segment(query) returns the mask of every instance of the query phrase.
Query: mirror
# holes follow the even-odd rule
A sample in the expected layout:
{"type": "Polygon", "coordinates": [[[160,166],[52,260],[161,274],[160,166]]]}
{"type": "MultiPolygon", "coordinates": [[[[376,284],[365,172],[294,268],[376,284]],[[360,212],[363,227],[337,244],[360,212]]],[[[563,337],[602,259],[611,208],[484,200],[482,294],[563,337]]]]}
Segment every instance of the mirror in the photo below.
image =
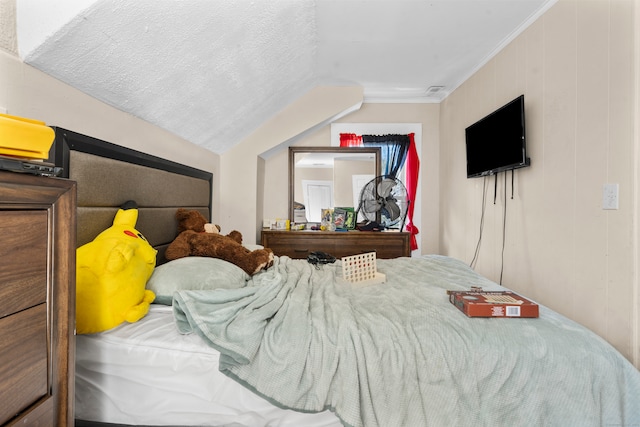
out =
{"type": "Polygon", "coordinates": [[[372,179],[381,174],[380,147],[289,147],[289,217],[293,223],[309,222],[320,223],[321,219],[322,209],[338,207],[352,207],[357,210],[359,201],[360,191],[364,185],[372,179]],[[303,211],[295,207],[304,207],[303,211]]]}

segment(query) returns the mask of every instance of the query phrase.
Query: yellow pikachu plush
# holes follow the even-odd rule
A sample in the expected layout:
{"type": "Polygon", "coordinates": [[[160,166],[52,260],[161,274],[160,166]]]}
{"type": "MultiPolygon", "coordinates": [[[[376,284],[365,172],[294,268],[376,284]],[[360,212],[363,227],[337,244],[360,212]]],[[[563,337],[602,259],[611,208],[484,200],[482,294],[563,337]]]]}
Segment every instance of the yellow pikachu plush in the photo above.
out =
{"type": "Polygon", "coordinates": [[[149,306],[155,298],[155,293],[144,288],[155,267],[157,252],[135,228],[138,216],[137,203],[128,200],[116,214],[112,226],[102,232],[92,241],[78,248],[76,255],[76,333],[81,334],[89,334],[108,330],[126,321],[132,323],[138,321],[148,313],[149,306]]]}

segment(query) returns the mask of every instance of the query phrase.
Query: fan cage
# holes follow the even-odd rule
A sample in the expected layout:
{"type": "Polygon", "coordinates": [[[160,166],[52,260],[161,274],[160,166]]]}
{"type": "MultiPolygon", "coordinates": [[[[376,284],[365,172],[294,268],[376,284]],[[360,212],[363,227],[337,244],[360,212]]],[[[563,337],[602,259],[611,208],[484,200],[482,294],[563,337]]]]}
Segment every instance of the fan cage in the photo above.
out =
{"type": "Polygon", "coordinates": [[[396,177],[388,175],[381,175],[368,182],[362,189],[360,194],[360,198],[357,215],[362,215],[366,221],[374,221],[378,223],[382,226],[389,229],[396,229],[399,223],[399,232],[404,229],[409,204],[408,193],[402,181],[396,177]],[[389,210],[384,208],[385,198],[379,194],[379,186],[387,180],[394,182],[389,194],[392,198],[392,202],[399,208],[399,214],[394,218],[389,214],[389,210]]]}

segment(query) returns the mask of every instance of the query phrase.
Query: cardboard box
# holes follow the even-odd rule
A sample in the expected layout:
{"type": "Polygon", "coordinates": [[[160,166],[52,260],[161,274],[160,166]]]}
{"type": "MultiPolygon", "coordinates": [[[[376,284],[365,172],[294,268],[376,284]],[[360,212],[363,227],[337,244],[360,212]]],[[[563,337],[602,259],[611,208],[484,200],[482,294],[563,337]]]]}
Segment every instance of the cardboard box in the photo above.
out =
{"type": "Polygon", "coordinates": [[[469,317],[510,317],[537,318],[539,315],[539,308],[537,304],[511,291],[448,291],[450,302],[454,305],[469,317]]]}

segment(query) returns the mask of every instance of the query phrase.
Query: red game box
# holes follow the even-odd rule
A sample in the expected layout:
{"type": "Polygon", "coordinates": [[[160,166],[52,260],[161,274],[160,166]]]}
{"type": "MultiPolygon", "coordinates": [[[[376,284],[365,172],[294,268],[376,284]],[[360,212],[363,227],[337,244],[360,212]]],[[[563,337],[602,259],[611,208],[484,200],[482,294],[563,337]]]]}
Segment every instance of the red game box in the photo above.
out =
{"type": "Polygon", "coordinates": [[[448,291],[450,302],[454,305],[469,317],[508,317],[537,318],[539,315],[539,308],[537,304],[513,292],[507,291],[448,291]]]}

